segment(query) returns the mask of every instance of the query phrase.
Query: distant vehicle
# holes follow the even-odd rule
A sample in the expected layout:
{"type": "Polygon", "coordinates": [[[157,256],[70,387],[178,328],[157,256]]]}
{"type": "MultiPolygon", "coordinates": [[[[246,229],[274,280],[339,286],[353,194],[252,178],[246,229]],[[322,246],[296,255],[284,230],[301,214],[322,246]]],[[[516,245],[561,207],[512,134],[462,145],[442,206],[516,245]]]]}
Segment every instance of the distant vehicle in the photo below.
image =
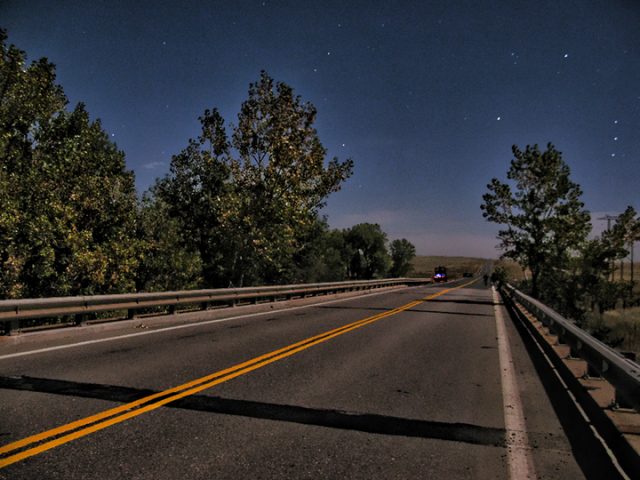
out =
{"type": "Polygon", "coordinates": [[[469,272],[464,272],[463,275],[464,278],[468,278],[473,277],[473,274],[469,272]]]}
{"type": "Polygon", "coordinates": [[[442,282],[446,282],[448,279],[446,267],[442,266],[439,266],[435,268],[435,269],[433,277],[433,281],[436,283],[442,282]]]}

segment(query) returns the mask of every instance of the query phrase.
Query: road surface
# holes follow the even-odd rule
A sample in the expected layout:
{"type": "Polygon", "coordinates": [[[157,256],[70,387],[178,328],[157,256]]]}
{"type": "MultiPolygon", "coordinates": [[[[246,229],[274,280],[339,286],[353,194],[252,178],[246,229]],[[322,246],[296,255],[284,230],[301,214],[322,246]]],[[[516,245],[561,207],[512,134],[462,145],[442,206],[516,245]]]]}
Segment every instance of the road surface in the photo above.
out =
{"type": "MultiPolygon", "coordinates": [[[[99,479],[386,478],[499,479],[516,478],[596,478],[580,458],[575,459],[572,446],[519,335],[509,317],[494,305],[494,293],[479,280],[472,284],[440,285],[400,289],[284,311],[276,311],[134,336],[115,331],[122,338],[15,356],[0,342],[0,445],[1,479],[99,479]]],[[[38,346],[20,348],[24,353],[38,346]]]]}

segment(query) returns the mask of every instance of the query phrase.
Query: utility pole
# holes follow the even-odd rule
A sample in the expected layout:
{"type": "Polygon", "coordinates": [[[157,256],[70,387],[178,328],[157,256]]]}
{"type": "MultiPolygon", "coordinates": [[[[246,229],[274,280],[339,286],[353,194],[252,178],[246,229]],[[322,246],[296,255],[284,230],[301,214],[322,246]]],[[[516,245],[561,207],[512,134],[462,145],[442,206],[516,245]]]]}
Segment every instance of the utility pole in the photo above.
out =
{"type": "Polygon", "coordinates": [[[631,270],[630,275],[631,273],[631,282],[632,290],[634,287],[634,254],[635,240],[636,239],[632,238],[630,244],[630,248],[631,270]]]}

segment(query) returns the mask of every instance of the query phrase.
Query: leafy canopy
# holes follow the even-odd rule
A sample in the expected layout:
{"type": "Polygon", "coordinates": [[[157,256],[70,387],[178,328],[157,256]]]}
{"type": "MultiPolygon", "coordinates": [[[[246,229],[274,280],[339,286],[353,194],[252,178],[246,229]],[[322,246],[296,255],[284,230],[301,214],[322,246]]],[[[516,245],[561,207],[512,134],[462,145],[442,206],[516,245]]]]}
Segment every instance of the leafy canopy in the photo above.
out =
{"type": "Polygon", "coordinates": [[[481,206],[484,217],[490,221],[506,226],[497,233],[504,253],[503,257],[512,258],[532,272],[532,294],[537,295],[541,273],[545,269],[551,272],[560,270],[567,262],[571,253],[577,251],[590,230],[589,215],[580,199],[582,192],[579,186],[570,180],[570,169],[552,144],[548,144],[545,151],[541,152],[537,145],[527,146],[523,151],[514,145],[512,149],[514,157],[506,176],[511,183],[504,183],[495,178],[487,186],[488,192],[483,195],[484,202],[481,206]]]}
{"type": "Polygon", "coordinates": [[[412,243],[405,239],[397,239],[392,241],[390,247],[391,253],[392,265],[390,273],[392,277],[405,277],[410,272],[412,267],[410,262],[415,257],[416,253],[415,247],[412,243]]]}
{"type": "Polygon", "coordinates": [[[170,174],[155,187],[155,191],[168,205],[172,215],[179,219],[203,260],[205,286],[220,286],[286,282],[298,276],[299,268],[297,264],[303,257],[309,235],[317,227],[318,213],[329,195],[339,189],[342,182],[352,174],[353,161],[340,162],[335,158],[326,162],[326,152],[313,125],[317,114],[315,107],[295,95],[291,87],[282,82],[275,82],[266,72],[262,72],[259,81],[250,85],[247,99],[242,104],[236,126],[232,126],[229,140],[223,120],[216,110],[207,110],[201,119],[202,132],[197,140],[190,140],[188,147],[172,158],[170,174]]]}
{"type": "Polygon", "coordinates": [[[61,87],[55,84],[55,67],[44,58],[26,65],[26,54],[12,45],[6,46],[6,33],[0,30],[0,298],[9,298],[101,293],[125,291],[133,288],[137,260],[135,232],[136,201],[133,174],[125,169],[124,156],[109,139],[98,121],[91,122],[84,106],[80,103],[71,111],[64,110],[67,102],[61,87]]]}
{"type": "Polygon", "coordinates": [[[349,245],[351,256],[349,268],[351,279],[363,279],[384,278],[387,274],[391,265],[391,261],[387,248],[387,237],[378,224],[362,223],[354,226],[344,232],[345,238],[345,242],[349,245]]]}

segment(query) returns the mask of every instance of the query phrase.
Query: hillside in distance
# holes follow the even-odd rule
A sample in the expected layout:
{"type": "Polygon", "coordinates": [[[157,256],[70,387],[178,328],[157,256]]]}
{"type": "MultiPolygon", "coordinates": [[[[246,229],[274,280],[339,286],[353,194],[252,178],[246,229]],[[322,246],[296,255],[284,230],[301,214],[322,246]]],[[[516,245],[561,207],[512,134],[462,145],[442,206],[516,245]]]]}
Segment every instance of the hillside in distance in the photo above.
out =
{"type": "Polygon", "coordinates": [[[431,277],[434,273],[435,266],[446,266],[450,278],[459,278],[466,272],[476,274],[480,267],[489,260],[487,259],[471,257],[445,256],[426,256],[418,255],[411,261],[412,269],[409,276],[418,278],[431,277]]]}
{"type": "Polygon", "coordinates": [[[491,262],[496,266],[501,266],[506,269],[508,278],[512,281],[518,281],[524,278],[522,268],[514,262],[509,260],[495,260],[482,258],[457,256],[429,256],[417,255],[411,262],[412,270],[409,274],[410,277],[419,278],[432,277],[435,267],[440,266],[446,266],[450,279],[460,278],[465,273],[477,274],[481,266],[487,262],[491,262]]]}

